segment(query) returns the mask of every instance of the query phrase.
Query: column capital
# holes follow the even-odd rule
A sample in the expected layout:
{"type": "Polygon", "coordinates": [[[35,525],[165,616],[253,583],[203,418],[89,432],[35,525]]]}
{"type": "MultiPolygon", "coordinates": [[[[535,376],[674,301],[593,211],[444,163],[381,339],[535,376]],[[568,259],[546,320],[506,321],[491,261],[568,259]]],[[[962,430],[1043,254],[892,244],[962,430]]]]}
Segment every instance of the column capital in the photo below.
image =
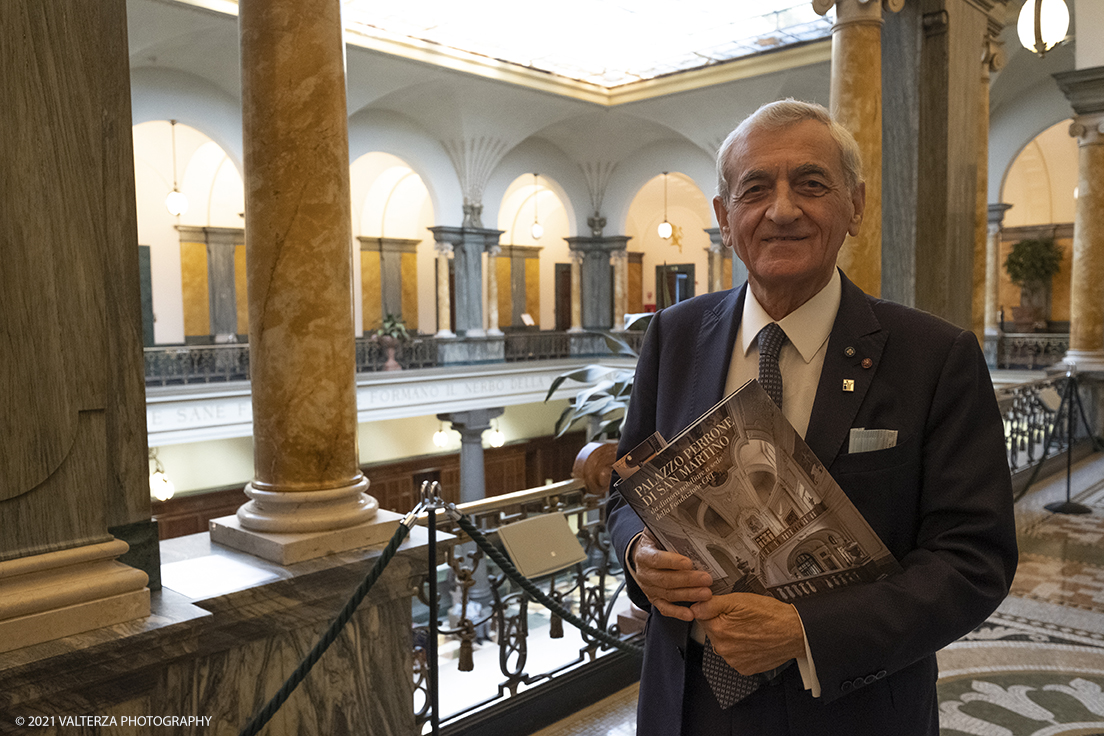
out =
{"type": "Polygon", "coordinates": [[[988,204],[988,220],[989,232],[992,234],[998,232],[1002,228],[1004,213],[1014,205],[1002,203],[988,204]]]}
{"type": "Polygon", "coordinates": [[[464,437],[471,435],[478,437],[485,431],[491,428],[491,420],[500,416],[504,413],[504,407],[493,407],[489,408],[478,409],[459,412],[443,413],[437,415],[438,420],[449,422],[464,437]]]}
{"type": "Polygon", "coordinates": [[[1053,75],[1060,89],[1070,102],[1071,106],[1078,115],[1091,115],[1095,113],[1104,113],[1104,66],[1057,73],[1053,75]]]}
{"type": "Polygon", "coordinates": [[[631,236],[607,236],[601,237],[585,236],[565,237],[571,251],[586,253],[606,252],[611,253],[618,250],[623,250],[627,249],[627,243],[631,236]]]}
{"type": "Polygon", "coordinates": [[[1069,127],[1069,134],[1078,139],[1079,145],[1099,144],[1104,143],[1104,112],[1088,114],[1078,114],[1069,127]]]}
{"type": "Polygon", "coordinates": [[[889,12],[898,12],[903,9],[905,0],[813,0],[812,4],[815,12],[820,15],[825,15],[834,5],[837,9],[837,18],[836,25],[857,21],[872,21],[881,22],[883,9],[889,12]]]}
{"type": "Polygon", "coordinates": [[[723,242],[723,237],[720,228],[707,228],[703,231],[708,234],[710,239],[710,251],[715,252],[723,252],[726,247],[723,242]]]}

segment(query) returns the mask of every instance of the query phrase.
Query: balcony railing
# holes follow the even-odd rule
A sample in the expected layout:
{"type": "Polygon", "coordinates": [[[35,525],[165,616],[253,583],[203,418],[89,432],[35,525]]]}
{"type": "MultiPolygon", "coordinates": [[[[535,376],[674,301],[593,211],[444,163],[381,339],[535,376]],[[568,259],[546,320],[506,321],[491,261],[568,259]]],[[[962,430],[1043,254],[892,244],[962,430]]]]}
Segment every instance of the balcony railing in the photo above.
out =
{"type": "MultiPolygon", "coordinates": [[[[479,550],[471,551],[470,539],[442,512],[438,512],[438,529],[456,537],[446,543],[447,591],[439,595],[449,610],[439,613],[439,673],[442,697],[440,721],[447,729],[492,707],[510,708],[519,692],[546,685],[612,653],[607,647],[567,627],[540,606],[533,606],[524,591],[514,586],[479,550]],[[489,601],[473,606],[472,597],[481,566],[489,583],[489,601]]],[[[590,625],[614,636],[623,636],[615,613],[618,603],[628,606],[623,590],[623,573],[610,549],[601,511],[604,497],[588,493],[581,482],[573,480],[465,504],[458,507],[495,544],[499,527],[534,515],[559,512],[567,517],[587,555],[588,561],[533,582],[590,625]]],[[[420,727],[429,719],[427,642],[429,629],[423,624],[430,608],[423,581],[415,608],[415,708],[420,727]]]]}
{"type": "MultiPolygon", "coordinates": [[[[535,361],[578,358],[602,358],[612,355],[601,334],[592,332],[518,332],[495,338],[453,338],[419,337],[399,347],[395,355],[404,370],[481,363],[535,361]],[[457,346],[468,346],[469,350],[456,351],[457,346]]],[[[207,384],[249,380],[249,344],[233,344],[151,347],[144,349],[146,386],[207,384]]],[[[383,371],[387,358],[385,348],[369,338],[357,338],[355,351],[356,371],[361,374],[383,371]]],[[[643,337],[642,332],[621,332],[618,336],[638,349],[643,337]]]]}
{"type": "Polygon", "coordinates": [[[1069,335],[1058,333],[1001,333],[998,338],[997,367],[1004,369],[1025,369],[1032,370],[1045,368],[1061,361],[1069,347],[1069,335]]]}

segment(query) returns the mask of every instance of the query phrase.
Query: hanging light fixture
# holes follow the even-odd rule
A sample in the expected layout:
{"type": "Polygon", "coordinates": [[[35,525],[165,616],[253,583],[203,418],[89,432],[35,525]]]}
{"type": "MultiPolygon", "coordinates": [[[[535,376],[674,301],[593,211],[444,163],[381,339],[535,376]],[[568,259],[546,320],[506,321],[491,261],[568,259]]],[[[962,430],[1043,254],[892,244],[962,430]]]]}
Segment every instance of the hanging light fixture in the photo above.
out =
{"type": "Polygon", "coordinates": [[[188,201],[186,197],[178,188],[175,132],[176,120],[170,120],[172,139],[173,188],[171,192],[167,195],[164,201],[166,207],[170,214],[176,217],[183,215],[188,210],[188,201]]]}
{"type": "Polygon", "coordinates": [[[664,218],[657,228],[658,236],[665,240],[672,238],[673,228],[668,220],[667,201],[667,188],[668,172],[663,172],[664,182],[664,218]]]}
{"type": "Polygon", "coordinates": [[[1042,56],[1066,37],[1069,25],[1069,11],[1064,0],[1025,0],[1018,17],[1017,32],[1021,44],[1027,49],[1042,56]]]}
{"type": "Polygon", "coordinates": [[[444,448],[448,445],[449,439],[448,433],[445,428],[444,422],[441,422],[440,429],[433,434],[432,440],[434,445],[439,448],[444,448]]]}
{"type": "Polygon", "coordinates": [[[492,428],[487,437],[489,445],[494,448],[499,448],[503,446],[505,442],[505,437],[503,432],[498,427],[497,421],[495,419],[492,423],[492,428]]]}
{"type": "Polygon", "coordinates": [[[537,204],[539,193],[538,174],[534,172],[534,185],[535,189],[534,200],[534,221],[531,227],[531,234],[534,240],[539,240],[542,236],[544,232],[544,228],[539,222],[537,204]]]}
{"type": "Polygon", "coordinates": [[[164,469],[158,457],[156,448],[149,449],[149,459],[153,461],[155,465],[154,472],[150,474],[149,479],[150,492],[151,497],[159,501],[165,501],[170,499],[174,496],[175,490],[174,485],[164,472],[164,469]]]}

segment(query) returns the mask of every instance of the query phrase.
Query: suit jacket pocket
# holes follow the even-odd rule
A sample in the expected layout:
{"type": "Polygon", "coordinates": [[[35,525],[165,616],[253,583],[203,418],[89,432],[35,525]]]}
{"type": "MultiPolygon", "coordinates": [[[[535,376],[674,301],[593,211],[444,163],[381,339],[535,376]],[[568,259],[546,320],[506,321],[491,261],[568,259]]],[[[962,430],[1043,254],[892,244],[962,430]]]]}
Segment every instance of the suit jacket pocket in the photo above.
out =
{"type": "Polygon", "coordinates": [[[910,437],[891,448],[860,453],[844,454],[837,457],[831,468],[833,475],[847,475],[859,473],[870,473],[897,467],[915,460],[915,439],[910,437]]]}

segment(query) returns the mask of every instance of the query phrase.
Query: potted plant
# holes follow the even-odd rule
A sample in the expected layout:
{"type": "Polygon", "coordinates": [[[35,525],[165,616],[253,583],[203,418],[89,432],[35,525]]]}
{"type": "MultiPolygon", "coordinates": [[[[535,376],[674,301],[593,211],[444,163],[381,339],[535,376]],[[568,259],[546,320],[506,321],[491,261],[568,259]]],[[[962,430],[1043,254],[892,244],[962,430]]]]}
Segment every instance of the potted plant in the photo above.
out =
{"type": "Polygon", "coordinates": [[[1012,308],[1015,329],[1020,332],[1046,331],[1050,311],[1051,282],[1054,275],[1058,273],[1063,254],[1052,238],[1024,239],[1014,244],[1003,266],[1012,282],[1021,287],[1020,306],[1012,308]]]}
{"type": "Polygon", "coordinates": [[[371,339],[379,344],[384,348],[387,358],[382,370],[389,371],[403,370],[401,366],[396,359],[396,352],[399,346],[408,342],[412,339],[401,318],[389,313],[384,317],[381,327],[376,330],[371,339]]]}

